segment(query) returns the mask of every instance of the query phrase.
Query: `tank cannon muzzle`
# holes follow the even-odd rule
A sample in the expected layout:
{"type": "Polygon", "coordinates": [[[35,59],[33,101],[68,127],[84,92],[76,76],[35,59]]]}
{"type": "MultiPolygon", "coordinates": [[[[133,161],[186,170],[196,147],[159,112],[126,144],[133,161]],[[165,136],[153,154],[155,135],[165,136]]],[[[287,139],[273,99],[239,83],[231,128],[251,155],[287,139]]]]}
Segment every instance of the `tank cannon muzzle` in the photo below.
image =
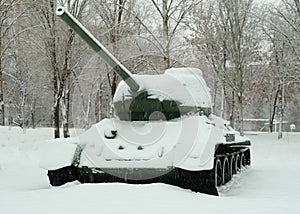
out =
{"type": "Polygon", "coordinates": [[[56,13],[66,24],[68,24],[71,29],[72,29],[97,53],[98,53],[105,62],[110,65],[114,72],[116,72],[125,82],[129,87],[132,92],[134,92],[138,91],[140,87],[139,86],[132,76],[131,72],[123,65],[94,37],[76,18],[66,10],[65,9],[65,8],[61,6],[57,8],[56,13]]]}

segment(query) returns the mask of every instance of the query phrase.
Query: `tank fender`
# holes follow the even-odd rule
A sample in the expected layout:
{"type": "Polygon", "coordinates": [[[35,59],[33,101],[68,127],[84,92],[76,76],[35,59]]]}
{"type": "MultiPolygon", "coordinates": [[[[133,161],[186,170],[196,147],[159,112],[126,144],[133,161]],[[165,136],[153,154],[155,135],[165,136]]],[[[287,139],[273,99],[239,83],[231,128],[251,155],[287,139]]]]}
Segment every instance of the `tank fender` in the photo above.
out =
{"type": "Polygon", "coordinates": [[[73,140],[72,142],[60,139],[56,140],[54,140],[45,142],[39,149],[40,160],[39,164],[41,168],[43,168],[47,170],[54,170],[60,168],[61,168],[72,165],[73,161],[74,161],[74,157],[77,146],[76,139],[71,139],[73,140]]]}

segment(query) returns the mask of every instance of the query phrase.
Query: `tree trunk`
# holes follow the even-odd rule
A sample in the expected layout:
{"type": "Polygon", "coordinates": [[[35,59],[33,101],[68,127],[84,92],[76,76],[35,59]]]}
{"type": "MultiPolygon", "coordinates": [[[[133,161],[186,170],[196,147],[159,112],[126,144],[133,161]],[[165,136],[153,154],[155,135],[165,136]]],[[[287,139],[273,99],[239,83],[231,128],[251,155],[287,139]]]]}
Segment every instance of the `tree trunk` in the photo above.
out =
{"type": "Polygon", "coordinates": [[[32,127],[34,130],[35,126],[35,100],[34,100],[31,107],[31,121],[32,127]]]}
{"type": "Polygon", "coordinates": [[[63,117],[63,132],[64,138],[66,138],[70,137],[69,130],[69,126],[70,120],[69,122],[70,116],[70,99],[71,81],[71,77],[70,64],[72,52],[71,51],[74,40],[75,34],[73,30],[69,30],[69,35],[67,39],[67,44],[64,59],[63,74],[63,79],[61,80],[64,90],[64,98],[63,98],[61,107],[64,109],[62,109],[63,117]]]}
{"type": "Polygon", "coordinates": [[[111,93],[111,97],[113,97],[116,91],[117,85],[117,75],[114,71],[112,74],[112,78],[110,80],[110,76],[108,73],[109,83],[110,81],[111,93]]]}
{"type": "Polygon", "coordinates": [[[26,92],[26,90],[24,82],[22,80],[21,85],[21,97],[22,99],[21,104],[20,108],[21,106],[21,116],[20,127],[23,128],[25,124],[25,109],[26,95],[27,97],[26,92]]]}
{"type": "Polygon", "coordinates": [[[233,127],[234,129],[235,125],[235,93],[233,89],[232,94],[231,107],[230,122],[231,127],[233,127]]]}
{"type": "MultiPolygon", "coordinates": [[[[243,109],[244,111],[243,101],[244,83],[244,72],[243,65],[241,57],[241,50],[239,47],[238,56],[238,91],[237,95],[238,101],[239,114],[238,121],[238,130],[242,136],[244,134],[244,130],[243,122],[244,124],[243,117],[244,119],[244,114],[243,109]]],[[[240,43],[239,46],[241,46],[240,43]]]]}
{"type": "Polygon", "coordinates": [[[51,60],[51,64],[53,71],[53,80],[54,102],[53,110],[54,130],[54,138],[59,138],[60,136],[60,107],[61,91],[61,87],[58,82],[59,80],[59,70],[57,66],[56,51],[56,27],[55,8],[55,4],[53,0],[49,2],[50,4],[51,18],[48,18],[52,21],[52,25],[50,29],[50,33],[51,37],[50,37],[47,45],[49,49],[49,52],[51,60]]]}
{"type": "Polygon", "coordinates": [[[276,106],[279,93],[280,89],[280,86],[279,86],[276,92],[273,105],[273,110],[270,118],[269,127],[271,134],[273,131],[273,124],[276,110],[276,106]]]}
{"type": "Polygon", "coordinates": [[[63,134],[64,138],[68,138],[70,137],[69,128],[69,116],[70,100],[70,95],[69,91],[65,92],[64,91],[64,96],[62,98],[62,103],[61,107],[62,109],[63,125],[63,134]]]}
{"type": "Polygon", "coordinates": [[[284,106],[283,105],[283,84],[281,80],[280,82],[280,87],[279,87],[280,89],[278,95],[278,99],[279,103],[278,107],[279,113],[278,111],[279,115],[279,120],[278,135],[278,139],[281,139],[282,138],[283,120],[283,112],[284,114],[283,110],[284,106]]]}
{"type": "MultiPolygon", "coordinates": [[[[5,119],[4,98],[3,86],[2,69],[2,53],[1,55],[2,51],[2,38],[0,38],[0,125],[4,126],[5,124],[5,119]]],[[[0,34],[1,32],[1,25],[0,27],[0,34]]]]}
{"type": "Polygon", "coordinates": [[[102,95],[103,91],[102,90],[101,77],[100,80],[99,87],[95,96],[95,115],[96,123],[97,123],[102,120],[101,111],[102,105],[101,107],[102,95]]]}
{"type": "MultiPolygon", "coordinates": [[[[58,101],[56,101],[56,105],[55,103],[53,111],[54,123],[54,138],[59,138],[60,136],[60,116],[59,118],[60,110],[60,106],[58,101]]],[[[53,98],[56,99],[56,96],[53,98]]]]}
{"type": "Polygon", "coordinates": [[[164,0],[163,2],[162,0],[162,7],[163,31],[163,35],[164,43],[166,44],[164,48],[164,58],[163,56],[164,62],[164,68],[166,69],[170,68],[170,50],[169,33],[169,23],[168,8],[167,4],[168,2],[164,0]]]}
{"type": "Polygon", "coordinates": [[[213,97],[212,95],[213,99],[212,108],[214,114],[216,114],[216,105],[217,97],[218,85],[219,81],[216,73],[214,73],[214,82],[213,86],[214,84],[213,91],[213,97]]]}
{"type": "Polygon", "coordinates": [[[241,92],[238,96],[238,102],[239,110],[238,125],[238,130],[242,136],[244,134],[243,119],[243,95],[241,92]]]}

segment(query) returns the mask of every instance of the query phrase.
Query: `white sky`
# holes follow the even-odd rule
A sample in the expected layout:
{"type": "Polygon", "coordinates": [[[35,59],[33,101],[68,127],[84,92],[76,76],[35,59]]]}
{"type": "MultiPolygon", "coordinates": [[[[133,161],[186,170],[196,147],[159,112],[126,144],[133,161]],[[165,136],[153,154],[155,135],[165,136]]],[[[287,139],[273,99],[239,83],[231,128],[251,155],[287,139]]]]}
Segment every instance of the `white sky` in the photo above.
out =
{"type": "Polygon", "coordinates": [[[279,0],[254,0],[255,3],[264,3],[262,4],[271,3],[274,4],[272,3],[277,4],[281,1],[279,0]]]}

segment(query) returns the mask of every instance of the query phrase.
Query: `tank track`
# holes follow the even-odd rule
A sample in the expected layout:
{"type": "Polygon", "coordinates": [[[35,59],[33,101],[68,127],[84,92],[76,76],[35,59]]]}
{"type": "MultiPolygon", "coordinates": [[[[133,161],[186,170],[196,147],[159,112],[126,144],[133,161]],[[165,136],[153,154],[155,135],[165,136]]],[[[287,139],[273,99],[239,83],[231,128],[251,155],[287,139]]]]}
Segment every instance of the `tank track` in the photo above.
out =
{"type": "Polygon", "coordinates": [[[48,175],[51,186],[59,186],[76,180],[82,183],[110,183],[117,182],[133,184],[163,183],[191,190],[195,192],[199,192],[211,195],[218,195],[218,191],[217,188],[229,182],[234,174],[240,172],[243,167],[250,165],[251,160],[250,155],[250,148],[243,146],[229,146],[222,144],[224,145],[218,145],[215,155],[214,163],[214,167],[212,170],[194,171],[190,171],[178,168],[175,168],[160,176],[151,179],[143,180],[130,180],[114,176],[101,170],[102,169],[83,167],[69,166],[55,170],[49,170],[48,175]]]}
{"type": "MultiPolygon", "coordinates": [[[[250,166],[251,162],[251,157],[250,148],[242,145],[238,145],[234,146],[230,145],[226,145],[222,144],[223,145],[219,145],[217,150],[216,151],[214,163],[214,168],[215,186],[218,187],[224,185],[230,181],[234,175],[238,173],[245,167],[250,166]]],[[[246,142],[245,146],[246,145],[250,145],[250,142],[246,142]]]]}
{"type": "Polygon", "coordinates": [[[130,180],[114,176],[104,172],[99,169],[95,169],[81,168],[73,166],[66,166],[68,167],[61,168],[57,170],[49,170],[48,175],[50,182],[51,186],[59,186],[64,184],[68,182],[77,181],[81,183],[111,183],[116,182],[134,184],[164,183],[167,184],[180,187],[185,189],[189,189],[195,192],[199,192],[208,194],[213,195],[218,195],[217,189],[215,188],[214,181],[214,170],[198,171],[193,172],[185,170],[179,168],[175,168],[163,175],[151,179],[143,180],[130,180]]]}

